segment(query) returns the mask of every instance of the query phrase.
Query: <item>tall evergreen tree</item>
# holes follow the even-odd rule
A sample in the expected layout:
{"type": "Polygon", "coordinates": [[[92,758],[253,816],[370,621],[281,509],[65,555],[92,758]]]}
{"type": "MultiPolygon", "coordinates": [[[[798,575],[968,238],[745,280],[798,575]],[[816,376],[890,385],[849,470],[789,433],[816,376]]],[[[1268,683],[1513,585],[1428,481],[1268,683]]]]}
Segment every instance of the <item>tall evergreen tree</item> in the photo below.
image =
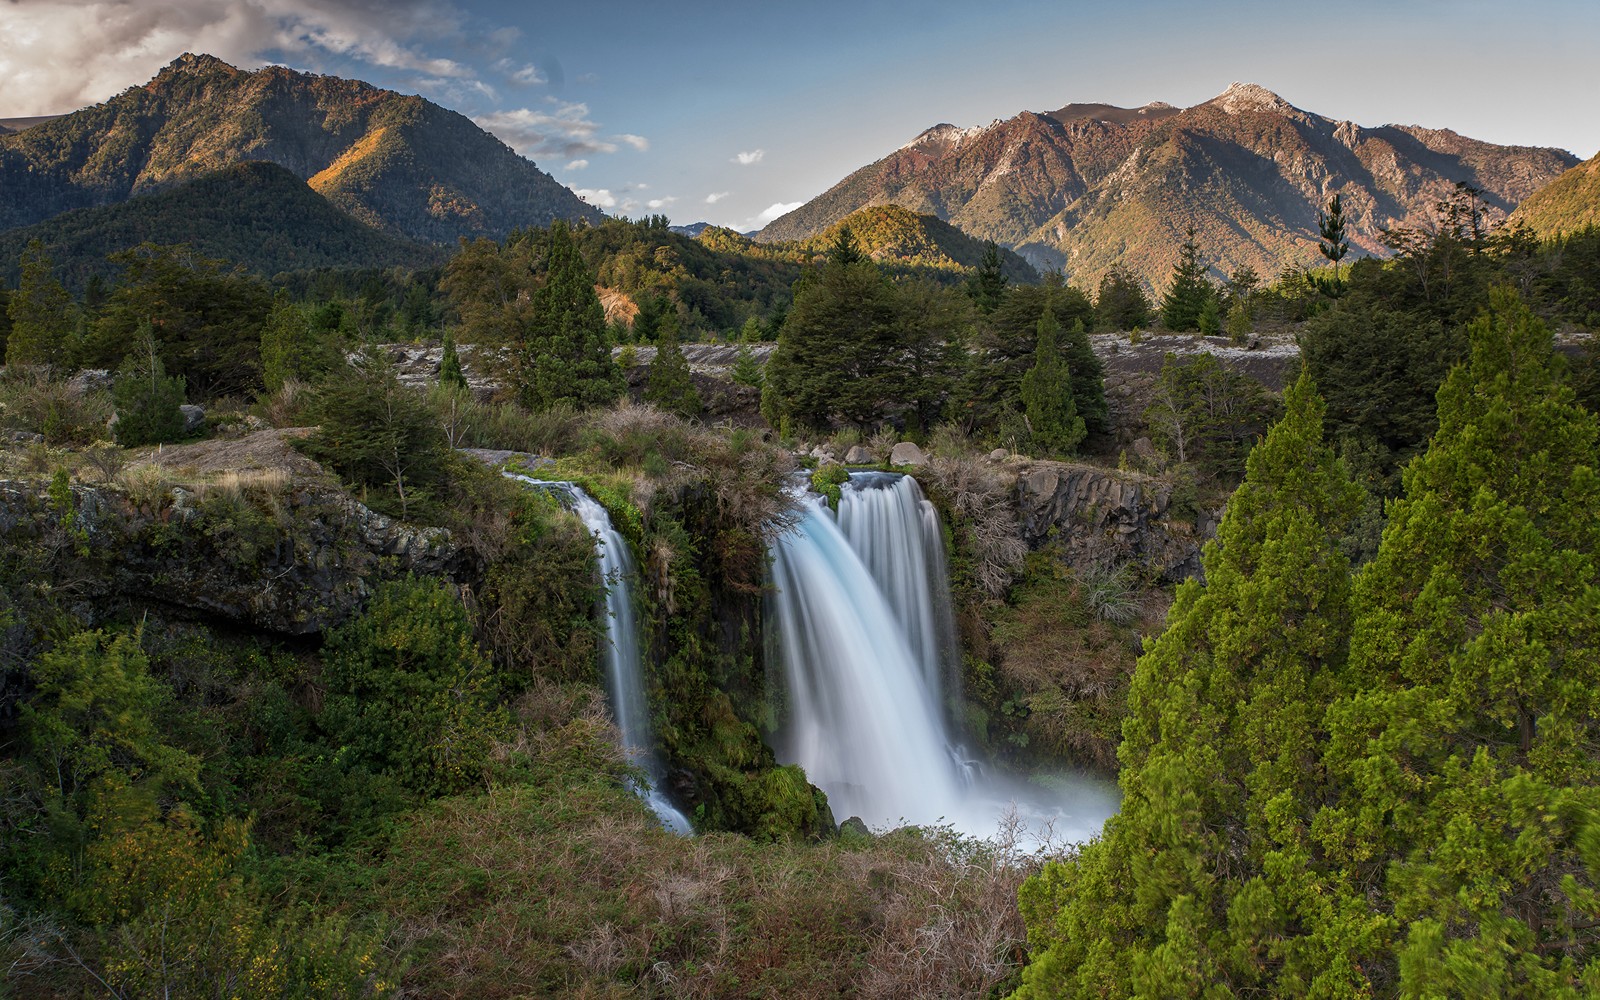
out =
{"type": "Polygon", "coordinates": [[[1314,283],[1321,293],[1331,298],[1343,297],[1346,287],[1339,269],[1341,261],[1349,249],[1349,245],[1340,195],[1336,194],[1330,200],[1326,211],[1318,212],[1318,226],[1320,235],[1319,250],[1322,255],[1332,265],[1333,273],[1331,278],[1315,278],[1314,283]]]}
{"type": "Polygon", "coordinates": [[[1327,711],[1331,741],[1326,757],[1339,796],[1317,821],[1321,848],[1350,881],[1345,898],[1369,910],[1366,918],[1387,932],[1354,958],[1405,996],[1589,996],[1600,974],[1600,753],[1600,519],[1600,421],[1579,407],[1556,375],[1550,331],[1508,288],[1492,292],[1489,311],[1469,326],[1470,360],[1452,371],[1438,393],[1438,428],[1427,451],[1403,470],[1405,496],[1392,505],[1378,554],[1356,583],[1350,663],[1354,686],[1327,711]]]}
{"type": "Polygon", "coordinates": [[[967,278],[966,291],[982,314],[992,313],[999,305],[1004,295],[1008,281],[1002,270],[998,246],[993,240],[985,242],[983,255],[977,269],[967,278]]]}
{"type": "Polygon", "coordinates": [[[1099,284],[1095,304],[1095,325],[1098,329],[1112,331],[1127,331],[1150,324],[1151,304],[1137,279],[1125,269],[1117,267],[1106,273],[1099,284]]]}
{"type": "Polygon", "coordinates": [[[1022,378],[1020,392],[1033,444],[1044,455],[1066,456],[1074,452],[1087,433],[1084,419],[1079,414],[1074,397],[1069,367],[1058,351],[1056,344],[1059,325],[1052,311],[1046,307],[1037,323],[1034,366],[1022,378]]]}
{"type": "Polygon", "coordinates": [[[1196,231],[1191,227],[1187,231],[1171,281],[1161,303],[1161,319],[1167,329],[1178,332],[1197,330],[1207,302],[1215,298],[1216,292],[1200,259],[1199,248],[1196,242],[1196,231]]]}
{"type": "Polygon", "coordinates": [[[6,340],[6,364],[61,365],[66,359],[74,323],[70,295],[54,275],[52,263],[39,240],[32,240],[22,255],[20,283],[6,307],[12,330],[6,340]]]}
{"type": "Polygon", "coordinates": [[[467,389],[467,381],[462,369],[452,330],[448,328],[444,331],[441,352],[441,363],[438,381],[440,386],[455,389],[467,389]]]}
{"type": "Polygon", "coordinates": [[[646,401],[684,418],[696,417],[702,412],[704,403],[694,384],[687,361],[680,347],[678,336],[678,321],[675,311],[667,310],[657,325],[657,350],[648,367],[644,396],[646,401]]]}
{"type": "Polygon", "coordinates": [[[580,408],[602,407],[616,402],[626,388],[621,373],[612,360],[604,312],[594,287],[594,276],[578,252],[572,233],[564,221],[553,222],[547,237],[547,272],[543,283],[534,291],[520,350],[519,392],[525,405],[538,413],[564,402],[580,408]]]}
{"type": "Polygon", "coordinates": [[[1204,584],[1192,578],[1181,586],[1166,629],[1138,661],[1121,748],[1123,802],[1101,840],[1090,843],[1074,861],[1053,863],[1022,887],[1021,903],[1034,953],[1017,997],[1341,996],[1353,973],[1337,948],[1306,934],[1306,925],[1327,918],[1311,863],[1313,819],[1321,799],[1321,706],[1342,689],[1349,620],[1349,566],[1340,549],[1340,532],[1360,508],[1361,494],[1321,436],[1322,406],[1309,377],[1303,374],[1286,394],[1287,413],[1249,457],[1247,478],[1230,500],[1216,539],[1203,550],[1204,584]]]}

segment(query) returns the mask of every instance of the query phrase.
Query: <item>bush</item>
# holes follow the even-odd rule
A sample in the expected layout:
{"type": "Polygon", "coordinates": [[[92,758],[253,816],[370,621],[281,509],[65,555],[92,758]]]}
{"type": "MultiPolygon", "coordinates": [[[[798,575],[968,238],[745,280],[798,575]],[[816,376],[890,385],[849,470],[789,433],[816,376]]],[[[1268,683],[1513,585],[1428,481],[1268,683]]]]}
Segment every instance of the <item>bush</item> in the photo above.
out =
{"type": "Polygon", "coordinates": [[[114,412],[111,392],[97,388],[75,388],[64,381],[51,379],[43,369],[14,366],[0,373],[0,427],[41,434],[49,446],[86,445],[105,437],[107,426],[114,412]]]}
{"type": "Polygon", "coordinates": [[[168,377],[153,340],[147,337],[143,345],[126,359],[120,368],[113,389],[116,414],[115,433],[118,443],[129,447],[177,441],[183,434],[185,420],[180,408],[184,401],[184,378],[168,377]]]}

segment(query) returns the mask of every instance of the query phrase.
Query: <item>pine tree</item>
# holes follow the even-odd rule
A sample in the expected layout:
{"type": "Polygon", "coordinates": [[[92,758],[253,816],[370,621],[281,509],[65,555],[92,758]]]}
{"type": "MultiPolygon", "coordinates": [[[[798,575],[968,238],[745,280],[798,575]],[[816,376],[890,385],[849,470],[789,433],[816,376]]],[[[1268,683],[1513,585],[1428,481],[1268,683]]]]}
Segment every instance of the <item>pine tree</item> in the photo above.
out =
{"type": "Polygon", "coordinates": [[[1150,321],[1150,303],[1137,279],[1125,269],[1114,268],[1103,276],[1098,287],[1095,305],[1095,324],[1098,329],[1112,331],[1127,331],[1148,325],[1150,321]]]}
{"type": "Polygon", "coordinates": [[[1214,299],[1216,292],[1200,259],[1195,230],[1191,227],[1187,230],[1185,242],[1181,245],[1179,259],[1174,268],[1172,279],[1161,305],[1161,319],[1166,328],[1176,332],[1197,330],[1208,301],[1214,299]]]}
{"type": "Polygon", "coordinates": [[[579,408],[603,407],[616,402],[625,389],[622,375],[612,360],[603,309],[594,288],[594,276],[579,254],[571,232],[565,222],[557,219],[547,235],[547,271],[544,282],[534,291],[523,336],[518,386],[524,404],[538,413],[565,402],[579,408]]]}
{"type": "Polygon", "coordinates": [[[1003,273],[997,244],[991,240],[985,242],[983,255],[979,265],[966,281],[966,291],[980,312],[987,315],[996,309],[1004,296],[1008,280],[1003,273]]]}
{"type": "Polygon", "coordinates": [[[1344,655],[1349,624],[1349,566],[1340,549],[1340,532],[1360,508],[1361,494],[1321,436],[1321,401],[1304,373],[1286,394],[1286,415],[1250,455],[1246,479],[1230,500],[1216,539],[1204,548],[1204,584],[1192,579],[1181,585],[1165,631],[1137,662],[1121,749],[1123,802],[1101,839],[1086,846],[1075,861],[1054,863],[1024,885],[1020,898],[1034,954],[1018,998],[1073,997],[1296,996],[1322,986],[1324,996],[1338,996],[1356,974],[1328,936],[1307,935],[1306,927],[1325,918],[1313,860],[1312,823],[1320,797],[1321,706],[1344,687],[1344,655]]]}
{"type": "Polygon", "coordinates": [[[1084,418],[1079,415],[1073,394],[1071,372],[1057,349],[1056,340],[1060,328],[1052,310],[1046,308],[1037,323],[1034,364],[1021,381],[1021,395],[1033,444],[1044,455],[1066,456],[1073,453],[1087,434],[1084,418]]]}
{"type": "Polygon", "coordinates": [[[8,365],[20,364],[58,366],[65,361],[74,324],[70,295],[53,274],[53,265],[39,240],[32,240],[21,257],[21,276],[18,288],[11,296],[7,308],[11,329],[7,339],[5,359],[8,365]]]}
{"type": "Polygon", "coordinates": [[[1326,212],[1318,212],[1318,226],[1320,235],[1319,250],[1323,257],[1331,263],[1333,272],[1331,278],[1314,276],[1313,281],[1319,292],[1330,298],[1341,298],[1347,289],[1339,270],[1340,262],[1349,250],[1349,242],[1345,228],[1345,223],[1340,195],[1336,194],[1330,199],[1326,212]]]}
{"type": "Polygon", "coordinates": [[[828,263],[838,266],[848,266],[863,263],[868,259],[861,250],[857,240],[849,226],[840,226],[827,252],[828,263]]]}
{"type": "Polygon", "coordinates": [[[468,384],[462,369],[454,338],[453,331],[447,328],[444,332],[441,352],[441,361],[438,384],[443,387],[455,389],[466,389],[468,384]]]}
{"type": "Polygon", "coordinates": [[[1353,597],[1356,619],[1349,650],[1353,689],[1328,710],[1328,768],[1339,795],[1318,820],[1323,850],[1357,888],[1350,892],[1392,936],[1360,959],[1407,995],[1577,996],[1600,976],[1600,938],[1594,916],[1600,905],[1600,757],[1594,750],[1600,727],[1600,487],[1600,421],[1579,407],[1557,376],[1550,332],[1508,288],[1492,291],[1489,310],[1469,327],[1471,359],[1451,372],[1438,392],[1438,428],[1427,451],[1404,469],[1404,497],[1393,504],[1376,559],[1361,573],[1353,597]]]}
{"type": "Polygon", "coordinates": [[[657,329],[657,351],[648,368],[644,393],[644,400],[686,419],[698,416],[703,411],[703,401],[694,384],[687,361],[681,349],[678,338],[678,321],[674,311],[669,310],[662,316],[657,329]]]}

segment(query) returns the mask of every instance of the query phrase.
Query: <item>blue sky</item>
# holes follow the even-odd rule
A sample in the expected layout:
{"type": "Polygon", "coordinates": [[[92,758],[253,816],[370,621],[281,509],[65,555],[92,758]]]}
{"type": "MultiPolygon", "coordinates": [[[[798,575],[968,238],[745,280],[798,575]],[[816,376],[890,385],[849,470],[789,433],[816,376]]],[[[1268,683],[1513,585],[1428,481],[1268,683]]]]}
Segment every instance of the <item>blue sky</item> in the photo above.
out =
{"type": "Polygon", "coordinates": [[[1571,0],[1400,0],[1169,2],[1165,0],[1039,3],[1010,0],[915,3],[825,0],[808,3],[499,2],[487,0],[4,0],[0,10],[0,117],[67,112],[143,82],[182,51],[206,51],[248,68],[274,61],[421,94],[476,120],[613,215],[661,212],[680,224],[703,220],[750,230],[942,121],[966,126],[1077,102],[1195,104],[1237,81],[1260,83],[1304,109],[1365,125],[1420,123],[1495,142],[1559,146],[1586,158],[1599,150],[1600,2],[1571,0]]]}

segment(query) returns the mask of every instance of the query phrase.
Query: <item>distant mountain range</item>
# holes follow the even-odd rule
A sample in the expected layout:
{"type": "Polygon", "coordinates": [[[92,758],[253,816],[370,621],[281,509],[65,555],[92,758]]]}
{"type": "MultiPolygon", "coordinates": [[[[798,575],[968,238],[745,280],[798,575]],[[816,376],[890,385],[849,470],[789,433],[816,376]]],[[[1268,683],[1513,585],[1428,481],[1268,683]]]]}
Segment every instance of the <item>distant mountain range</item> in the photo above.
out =
{"type": "Polygon", "coordinates": [[[1518,205],[1512,217],[1542,235],[1550,235],[1578,230],[1588,226],[1600,226],[1600,153],[1592,158],[1570,169],[1518,205]]]}
{"type": "Polygon", "coordinates": [[[1430,223],[1434,206],[1462,180],[1481,190],[1491,219],[1502,218],[1524,199],[1578,162],[1570,153],[1556,149],[1500,146],[1414,125],[1367,128],[1305,112],[1260,86],[1236,83],[1214,99],[1184,110],[1160,102],[1131,110],[1100,104],[1074,104],[1043,114],[1028,112],[975,129],[938,124],[882,159],[854,172],[823,194],[767,226],[756,237],[763,242],[813,238],[861,207],[894,204],[946,220],[979,239],[993,239],[1048,269],[1063,268],[1076,283],[1092,288],[1112,266],[1123,265],[1155,289],[1165,285],[1187,228],[1193,227],[1208,264],[1219,276],[1246,265],[1269,279],[1287,267],[1317,262],[1317,213],[1334,193],[1341,194],[1353,243],[1359,252],[1382,253],[1381,229],[1430,223]]]}
{"type": "Polygon", "coordinates": [[[103,206],[160,191],[248,160],[279,164],[346,214],[372,227],[421,243],[451,245],[460,237],[503,237],[514,229],[548,225],[554,218],[600,220],[601,213],[469,119],[416,96],[407,96],[359,82],[271,66],[249,73],[210,56],[185,54],[145,85],[130,89],[104,103],[0,137],[0,231],[30,225],[70,210],[103,206]]]}
{"type": "Polygon", "coordinates": [[[106,257],[146,241],[188,245],[200,256],[230,260],[261,276],[326,267],[418,267],[443,262],[444,251],[362,223],[339,209],[282,166],[263,162],[248,162],[227,167],[179,185],[110,205],[74,210],[33,225],[0,232],[0,278],[16,276],[21,254],[31,240],[39,240],[69,287],[80,287],[93,275],[112,278],[115,268],[106,257]]]}

